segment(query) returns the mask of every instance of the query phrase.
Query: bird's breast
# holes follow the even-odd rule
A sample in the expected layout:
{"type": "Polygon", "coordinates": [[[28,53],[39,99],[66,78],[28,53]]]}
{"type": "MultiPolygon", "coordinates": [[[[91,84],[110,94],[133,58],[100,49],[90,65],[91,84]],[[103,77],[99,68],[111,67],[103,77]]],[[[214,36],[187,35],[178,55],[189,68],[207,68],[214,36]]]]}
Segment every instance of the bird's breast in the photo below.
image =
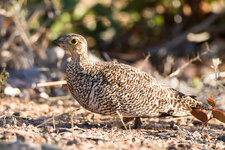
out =
{"type": "Polygon", "coordinates": [[[100,88],[100,82],[101,80],[99,74],[97,74],[93,72],[89,72],[85,71],[69,66],[68,68],[67,66],[67,74],[66,78],[68,87],[72,95],[79,104],[85,108],[93,112],[98,112],[100,108],[98,107],[101,105],[99,101],[96,97],[96,93],[98,93],[100,88]]]}

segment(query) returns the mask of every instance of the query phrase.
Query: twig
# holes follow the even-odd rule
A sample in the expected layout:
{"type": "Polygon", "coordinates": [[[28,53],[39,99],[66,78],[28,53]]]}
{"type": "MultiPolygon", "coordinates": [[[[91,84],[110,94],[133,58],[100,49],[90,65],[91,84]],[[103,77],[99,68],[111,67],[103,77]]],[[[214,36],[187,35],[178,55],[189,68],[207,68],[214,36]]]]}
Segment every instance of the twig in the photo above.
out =
{"type": "Polygon", "coordinates": [[[64,80],[60,81],[56,81],[50,82],[38,83],[37,86],[38,87],[53,86],[60,85],[64,85],[68,83],[64,80]]]}
{"type": "Polygon", "coordinates": [[[63,96],[51,97],[47,98],[47,100],[53,101],[56,100],[60,100],[58,99],[63,100],[71,99],[72,98],[71,95],[65,95],[67,96],[63,96]]]}
{"type": "Polygon", "coordinates": [[[201,60],[201,58],[202,56],[207,54],[207,53],[211,50],[207,48],[207,50],[203,52],[199,55],[193,58],[184,64],[175,71],[168,76],[170,78],[175,76],[179,74],[181,71],[182,70],[188,66],[190,64],[195,61],[200,60],[201,60]]]}
{"type": "Polygon", "coordinates": [[[53,118],[52,117],[46,120],[42,123],[36,126],[37,128],[51,121],[53,118]]]}
{"type": "Polygon", "coordinates": [[[70,115],[71,127],[73,137],[75,140],[74,131],[74,125],[73,118],[75,114],[75,110],[72,111],[68,113],[70,115]]]}
{"type": "Polygon", "coordinates": [[[143,70],[144,64],[145,66],[146,62],[147,64],[149,59],[151,56],[149,52],[148,54],[145,58],[143,63],[138,67],[138,69],[143,70]]]}
{"type": "Polygon", "coordinates": [[[54,131],[56,128],[55,123],[54,114],[52,118],[53,127],[54,131]]]}
{"type": "MultiPolygon", "coordinates": [[[[72,116],[73,118],[75,110],[72,111],[68,111],[70,112],[60,114],[56,116],[53,116],[49,118],[42,123],[36,126],[37,127],[39,127],[45,124],[45,123],[49,123],[49,122],[53,121],[53,125],[54,127],[55,120],[58,119],[63,116],[66,115],[71,117],[72,116]]],[[[63,118],[65,118],[64,116],[63,118]]]]}
{"type": "Polygon", "coordinates": [[[46,120],[44,122],[36,126],[37,128],[45,124],[50,122],[53,121],[53,127],[55,122],[55,119],[57,119],[60,118],[63,115],[67,114],[67,113],[63,113],[57,116],[55,116],[55,117],[53,116],[49,118],[46,120]],[[54,121],[53,120],[54,120],[54,121]]]}
{"type": "Polygon", "coordinates": [[[26,31],[25,32],[25,27],[23,25],[27,24],[26,23],[24,18],[20,19],[22,18],[18,18],[18,14],[20,14],[21,10],[21,8],[17,2],[15,1],[13,1],[14,15],[15,13],[14,17],[15,16],[13,19],[18,30],[25,44],[30,51],[33,51],[33,46],[30,41],[26,31]],[[22,22],[23,21],[25,22],[22,22]]]}
{"type": "Polygon", "coordinates": [[[119,113],[119,111],[116,111],[116,112],[118,115],[122,123],[126,130],[127,130],[127,128],[123,120],[123,118],[122,114],[119,113]]]}
{"type": "Polygon", "coordinates": [[[219,71],[218,67],[221,63],[220,59],[218,58],[214,58],[213,60],[212,58],[213,65],[211,66],[214,70],[215,74],[216,86],[217,89],[218,87],[218,81],[219,71]]]}

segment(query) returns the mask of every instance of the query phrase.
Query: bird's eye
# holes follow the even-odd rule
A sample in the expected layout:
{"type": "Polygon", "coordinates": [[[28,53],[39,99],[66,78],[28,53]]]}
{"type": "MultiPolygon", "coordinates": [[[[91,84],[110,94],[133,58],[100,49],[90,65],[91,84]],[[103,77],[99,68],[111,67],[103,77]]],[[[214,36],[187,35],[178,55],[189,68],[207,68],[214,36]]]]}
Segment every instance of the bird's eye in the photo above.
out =
{"type": "Polygon", "coordinates": [[[76,45],[78,42],[79,41],[75,39],[71,39],[67,42],[71,45],[76,45]]]}

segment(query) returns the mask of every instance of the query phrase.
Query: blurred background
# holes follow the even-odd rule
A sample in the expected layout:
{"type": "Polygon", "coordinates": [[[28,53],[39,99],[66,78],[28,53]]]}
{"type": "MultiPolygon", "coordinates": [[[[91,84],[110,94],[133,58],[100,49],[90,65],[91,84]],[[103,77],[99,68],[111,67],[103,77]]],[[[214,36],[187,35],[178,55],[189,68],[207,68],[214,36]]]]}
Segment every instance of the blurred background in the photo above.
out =
{"type": "Polygon", "coordinates": [[[69,33],[79,33],[87,38],[88,44],[92,59],[99,59],[107,61],[116,60],[120,62],[132,65],[152,74],[156,78],[185,93],[198,95],[201,99],[206,100],[208,95],[218,100],[221,108],[225,108],[225,94],[224,90],[225,66],[225,0],[109,0],[34,0],[30,1],[26,0],[0,0],[0,57],[1,81],[9,74],[9,76],[6,81],[0,83],[2,96],[23,98],[31,99],[64,96],[68,94],[67,87],[55,87],[37,88],[35,84],[42,82],[64,80],[65,74],[65,69],[68,59],[68,57],[63,50],[51,44],[51,41],[62,35],[69,33]],[[2,70],[6,68],[7,73],[2,70]]]}

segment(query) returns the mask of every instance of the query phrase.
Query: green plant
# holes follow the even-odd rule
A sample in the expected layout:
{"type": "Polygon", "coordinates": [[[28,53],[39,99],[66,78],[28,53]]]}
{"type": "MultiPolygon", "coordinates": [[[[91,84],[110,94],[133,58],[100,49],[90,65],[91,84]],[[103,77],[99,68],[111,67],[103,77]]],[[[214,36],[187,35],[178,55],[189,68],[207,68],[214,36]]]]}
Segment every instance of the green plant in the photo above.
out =
{"type": "Polygon", "coordinates": [[[201,110],[197,109],[193,109],[191,112],[192,115],[197,119],[203,122],[203,124],[202,131],[203,129],[207,124],[209,121],[210,120],[214,118],[224,123],[225,123],[225,113],[223,111],[213,108],[216,106],[216,102],[213,99],[209,98],[208,99],[208,103],[212,108],[210,117],[208,118],[207,114],[201,110]]]}
{"type": "Polygon", "coordinates": [[[4,97],[3,84],[5,80],[9,77],[9,74],[5,69],[4,67],[0,74],[0,97],[4,97]]]}

